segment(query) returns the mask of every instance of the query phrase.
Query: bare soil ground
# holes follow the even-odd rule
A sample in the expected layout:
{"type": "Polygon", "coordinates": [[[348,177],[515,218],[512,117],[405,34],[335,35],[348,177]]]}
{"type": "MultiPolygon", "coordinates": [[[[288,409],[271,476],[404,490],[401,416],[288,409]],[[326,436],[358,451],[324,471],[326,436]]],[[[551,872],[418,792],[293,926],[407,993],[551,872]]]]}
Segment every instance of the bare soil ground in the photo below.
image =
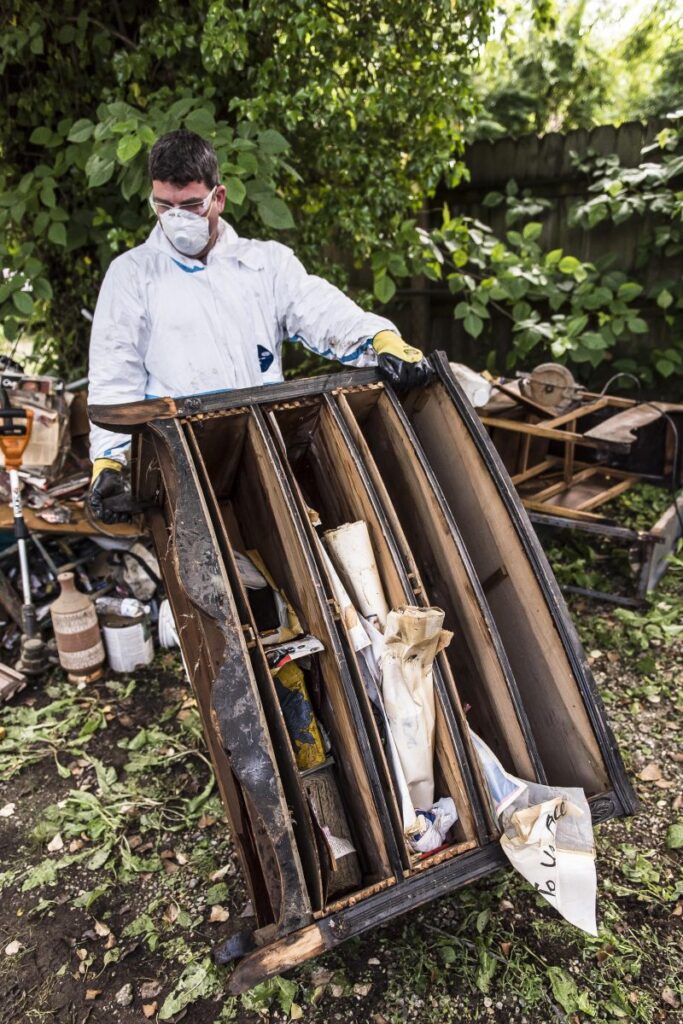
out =
{"type": "Polygon", "coordinates": [[[249,908],[203,746],[197,714],[178,659],[162,654],[151,670],[77,691],[57,672],[47,685],[29,687],[0,711],[0,1020],[4,1024],[138,1024],[146,1020],[183,1021],[193,1024],[298,1019],[314,1022],[519,1022],[671,1022],[683,1020],[683,885],[681,874],[683,767],[681,749],[683,657],[683,562],[672,568],[648,613],[633,613],[579,601],[572,608],[627,766],[642,803],[636,818],[611,822],[597,830],[600,937],[592,940],[563,922],[521,880],[506,871],[404,917],[237,999],[225,993],[229,970],[214,967],[210,951],[220,940],[250,924],[249,908]]]}

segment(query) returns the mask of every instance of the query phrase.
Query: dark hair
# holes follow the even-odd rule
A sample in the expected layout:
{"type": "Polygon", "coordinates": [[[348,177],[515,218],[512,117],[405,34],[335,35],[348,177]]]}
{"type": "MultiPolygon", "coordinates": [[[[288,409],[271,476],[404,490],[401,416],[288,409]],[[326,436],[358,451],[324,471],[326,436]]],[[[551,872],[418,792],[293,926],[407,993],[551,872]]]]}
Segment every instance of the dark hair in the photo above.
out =
{"type": "Polygon", "coordinates": [[[219,171],[216,153],[212,145],[196,133],[186,129],[178,129],[162,135],[154,144],[149,154],[148,167],[151,180],[167,182],[182,188],[193,181],[201,181],[210,189],[219,183],[219,171]]]}

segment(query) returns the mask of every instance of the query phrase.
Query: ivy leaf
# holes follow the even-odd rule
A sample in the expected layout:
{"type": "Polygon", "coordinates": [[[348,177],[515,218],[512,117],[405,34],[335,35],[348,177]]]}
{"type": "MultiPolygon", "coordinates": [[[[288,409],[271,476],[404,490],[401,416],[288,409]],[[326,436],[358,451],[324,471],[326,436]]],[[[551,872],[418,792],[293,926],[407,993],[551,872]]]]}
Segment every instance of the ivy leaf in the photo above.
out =
{"type": "Polygon", "coordinates": [[[43,126],[39,126],[33,130],[29,138],[29,142],[35,145],[44,146],[48,144],[51,139],[52,135],[50,128],[43,126]]]}
{"type": "Polygon", "coordinates": [[[289,150],[289,144],[285,138],[277,131],[272,129],[267,129],[259,134],[258,139],[259,145],[262,151],[270,155],[284,153],[289,150]]]}
{"type": "Polygon", "coordinates": [[[625,282],[620,285],[617,294],[618,298],[626,302],[630,302],[642,293],[643,289],[640,285],[634,282],[625,282]]]}
{"type": "Polygon", "coordinates": [[[226,191],[227,199],[236,205],[241,205],[246,197],[247,193],[246,187],[240,179],[233,177],[229,177],[226,182],[226,191]]]}
{"type": "Polygon", "coordinates": [[[395,293],[396,289],[395,283],[391,277],[385,273],[375,275],[373,288],[374,294],[379,301],[383,303],[388,303],[395,293]]]}
{"type": "Polygon", "coordinates": [[[628,318],[627,326],[630,331],[635,334],[644,334],[648,332],[648,327],[646,322],[642,318],[636,317],[628,318]]]}
{"type": "Polygon", "coordinates": [[[484,931],[490,919],[490,910],[486,909],[478,914],[476,921],[476,932],[481,935],[484,931]]]}
{"type": "Polygon", "coordinates": [[[529,222],[524,227],[522,233],[524,239],[528,241],[533,241],[540,237],[543,227],[541,223],[537,222],[529,222]]]}
{"type": "Polygon", "coordinates": [[[497,969],[497,962],[485,949],[481,949],[479,955],[479,966],[475,975],[475,984],[478,990],[485,994],[489,991],[491,981],[497,969]]]}
{"type": "Polygon", "coordinates": [[[64,224],[59,222],[52,222],[48,230],[48,239],[54,244],[62,246],[66,246],[67,240],[66,230],[64,224]]]}
{"type": "Polygon", "coordinates": [[[185,119],[185,127],[201,135],[206,135],[212,133],[215,129],[216,124],[213,113],[207,107],[202,107],[189,113],[185,119]]]}
{"type": "Polygon", "coordinates": [[[117,146],[116,153],[117,159],[122,163],[128,163],[140,151],[142,144],[141,138],[136,134],[126,134],[120,139],[117,146]]]}
{"type": "Polygon", "coordinates": [[[665,358],[660,358],[655,361],[655,366],[660,375],[666,378],[672,375],[676,368],[672,362],[665,358]]]}
{"type": "Polygon", "coordinates": [[[115,168],[115,159],[111,156],[104,156],[94,152],[87,162],[85,170],[88,177],[88,185],[92,188],[96,188],[106,183],[111,177],[115,168]]]}
{"type": "Polygon", "coordinates": [[[656,301],[658,306],[663,309],[667,309],[674,301],[673,297],[669,291],[665,288],[658,293],[656,301]]]}
{"type": "Polygon", "coordinates": [[[86,141],[91,138],[94,130],[94,124],[88,119],[82,118],[73,123],[67,137],[68,141],[75,143],[81,143],[86,141]]]}
{"type": "Polygon", "coordinates": [[[12,301],[14,305],[21,314],[25,316],[30,316],[33,311],[33,301],[31,296],[28,292],[22,291],[14,291],[12,294],[12,301]]]}
{"type": "Polygon", "coordinates": [[[578,1007],[578,990],[574,979],[565,971],[558,967],[547,967],[547,973],[550,980],[553,996],[565,1012],[569,1014],[575,1012],[578,1007]]]}
{"type": "Polygon", "coordinates": [[[562,273],[574,275],[581,265],[581,262],[576,257],[570,256],[565,256],[558,262],[558,268],[562,273]]]}
{"type": "Polygon", "coordinates": [[[56,199],[52,181],[48,182],[45,182],[42,187],[40,193],[40,199],[43,204],[50,209],[54,209],[56,205],[56,199]]]}
{"type": "Polygon", "coordinates": [[[607,342],[601,333],[595,332],[586,332],[581,335],[581,342],[584,347],[591,350],[600,350],[607,347],[607,342]]]}
{"type": "Polygon", "coordinates": [[[497,206],[504,201],[504,196],[498,192],[491,192],[486,194],[482,202],[484,206],[492,208],[497,206]]]}
{"type": "Polygon", "coordinates": [[[470,310],[463,320],[463,325],[466,332],[476,339],[481,334],[483,327],[483,320],[478,315],[471,311],[470,310]]]}
{"type": "Polygon", "coordinates": [[[53,298],[53,290],[48,280],[44,277],[36,277],[38,278],[33,278],[32,283],[34,295],[38,298],[48,301],[53,298]]]}
{"type": "Polygon", "coordinates": [[[278,1003],[283,1013],[289,1015],[298,990],[298,985],[293,982],[277,976],[253,987],[241,996],[242,1004],[245,1009],[258,1011],[269,1010],[274,1002],[278,1003]]]}
{"type": "Polygon", "coordinates": [[[111,842],[106,843],[95,851],[86,863],[86,867],[90,870],[97,870],[104,865],[110,856],[113,844],[111,842]]]}
{"type": "Polygon", "coordinates": [[[569,336],[573,338],[580,334],[588,324],[588,316],[584,314],[578,316],[572,317],[567,320],[567,332],[569,336]]]}
{"type": "Polygon", "coordinates": [[[282,199],[276,196],[264,196],[257,204],[258,213],[264,223],[268,226],[273,228],[282,230],[294,227],[294,222],[289,209],[282,199]]]}
{"type": "Polygon", "coordinates": [[[224,882],[219,882],[208,888],[205,898],[207,905],[212,906],[219,903],[229,895],[229,886],[224,882]]]}

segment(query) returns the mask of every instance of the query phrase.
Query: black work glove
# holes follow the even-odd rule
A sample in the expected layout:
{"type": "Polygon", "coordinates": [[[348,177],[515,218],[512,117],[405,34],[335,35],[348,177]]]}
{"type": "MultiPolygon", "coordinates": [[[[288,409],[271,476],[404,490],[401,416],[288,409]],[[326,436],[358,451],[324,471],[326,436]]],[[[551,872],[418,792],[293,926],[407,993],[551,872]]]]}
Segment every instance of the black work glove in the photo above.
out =
{"type": "Polygon", "coordinates": [[[130,482],[128,472],[122,464],[113,460],[104,458],[96,460],[93,466],[93,474],[87,498],[87,503],[93,517],[105,524],[128,523],[132,521],[133,508],[130,482]]]}
{"type": "Polygon", "coordinates": [[[398,390],[403,390],[427,385],[434,378],[434,372],[429,362],[420,350],[408,344],[393,331],[386,330],[378,333],[373,339],[373,347],[378,354],[377,368],[382,378],[398,390]]]}

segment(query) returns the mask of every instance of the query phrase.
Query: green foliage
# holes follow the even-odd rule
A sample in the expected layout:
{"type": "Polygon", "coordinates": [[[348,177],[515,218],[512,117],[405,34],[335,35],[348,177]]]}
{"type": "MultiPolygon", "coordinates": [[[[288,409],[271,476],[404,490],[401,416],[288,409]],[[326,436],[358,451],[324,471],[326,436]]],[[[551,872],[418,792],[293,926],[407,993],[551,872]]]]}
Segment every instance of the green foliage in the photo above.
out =
{"type": "Polygon", "coordinates": [[[101,729],[106,728],[106,721],[96,698],[83,695],[74,696],[74,687],[66,683],[60,686],[48,687],[48,694],[55,698],[41,708],[18,705],[5,708],[3,712],[4,733],[0,739],[0,776],[7,779],[31,765],[50,758],[54,759],[59,774],[65,778],[71,774],[60,762],[60,756],[71,758],[82,754],[93,735],[101,729]]]}
{"type": "Polygon", "coordinates": [[[683,25],[680,0],[658,0],[640,7],[636,21],[624,16],[623,7],[608,0],[549,0],[532,8],[519,0],[501,0],[497,29],[485,47],[474,81],[480,108],[469,134],[488,138],[534,132],[563,131],[665,115],[683,106],[683,25]]]}
{"type": "Polygon", "coordinates": [[[200,961],[194,961],[187,965],[171,993],[165,1000],[159,1011],[159,1020],[164,1021],[172,1019],[179,1013],[198,999],[219,995],[222,991],[223,985],[219,973],[208,956],[200,961]]]}
{"type": "MultiPolygon", "coordinates": [[[[483,361],[494,370],[497,356],[498,336],[495,325],[502,317],[511,323],[511,346],[506,358],[506,370],[532,365],[549,358],[566,364],[586,380],[597,367],[609,366],[612,371],[636,374],[646,386],[683,374],[683,283],[677,275],[656,280],[646,288],[611,266],[611,260],[588,262],[560,249],[547,250],[543,243],[543,217],[553,204],[519,191],[515,180],[508,181],[505,193],[493,192],[483,198],[485,208],[505,207],[505,238],[498,238],[486,223],[464,216],[453,216],[445,207],[441,228],[427,233],[408,218],[395,227],[394,244],[376,250],[372,260],[376,296],[385,301],[395,293],[397,282],[411,274],[422,273],[432,280],[445,280],[458,301],[454,311],[466,334],[480,341],[483,361]],[[656,308],[669,329],[665,348],[652,346],[642,304],[656,308]]],[[[671,258],[683,252],[683,194],[675,187],[683,168],[683,130],[674,118],[670,127],[661,132],[655,144],[644,148],[639,166],[624,169],[616,156],[585,158],[579,169],[590,178],[588,201],[576,203],[570,215],[572,223],[588,231],[607,218],[616,224],[647,215],[644,227],[637,225],[640,241],[638,264],[644,278],[655,257],[671,258]],[[662,218],[652,222],[653,212],[662,218]]]]}
{"type": "Polygon", "coordinates": [[[277,976],[253,987],[249,992],[243,994],[241,998],[242,1004],[245,1009],[266,1012],[276,1004],[284,1014],[289,1015],[299,987],[297,983],[277,976]]]}
{"type": "MultiPolygon", "coordinates": [[[[643,148],[640,163],[634,168],[623,167],[616,155],[601,157],[589,155],[578,167],[592,179],[587,200],[576,205],[572,213],[573,222],[589,230],[607,218],[616,224],[631,221],[639,239],[638,264],[644,273],[654,258],[659,262],[679,256],[683,250],[683,194],[678,186],[683,167],[683,130],[678,116],[672,116],[670,126],[662,130],[654,143],[643,148]]],[[[683,376],[683,283],[678,274],[654,281],[644,296],[658,308],[667,325],[669,342],[666,348],[653,348],[649,353],[649,361],[659,377],[683,376]]],[[[638,326],[640,333],[646,333],[646,325],[642,320],[638,326]]],[[[635,368],[627,364],[620,368],[629,370],[635,368]]]]}
{"type": "Polygon", "coordinates": [[[593,124],[608,100],[611,79],[608,61],[594,46],[587,21],[585,0],[559,5],[548,3],[542,16],[516,1],[503,5],[505,19],[500,36],[491,40],[486,48],[476,83],[481,105],[473,130],[477,137],[493,137],[566,130],[593,124]]]}
{"type": "Polygon", "coordinates": [[[680,3],[669,0],[655,0],[646,7],[643,17],[617,48],[616,56],[628,72],[619,76],[622,96],[615,96],[615,108],[625,118],[647,118],[664,115],[683,107],[683,27],[680,3]]]}
{"type": "MultiPolygon", "coordinates": [[[[492,311],[511,322],[513,344],[507,358],[508,370],[527,361],[531,355],[538,362],[546,351],[554,360],[596,367],[613,357],[613,349],[633,340],[647,329],[635,302],[642,289],[619,271],[602,272],[596,267],[558,249],[547,252],[541,246],[542,223],[533,220],[507,231],[505,240],[498,239],[486,224],[468,217],[452,217],[445,208],[442,228],[427,234],[408,221],[403,227],[408,247],[411,272],[419,271],[434,279],[445,278],[452,293],[460,298],[453,312],[471,338],[481,338],[483,346],[495,341],[491,327],[492,311]]],[[[524,196],[518,204],[516,183],[510,181],[506,198],[495,193],[487,197],[489,206],[508,200],[508,223],[516,223],[520,217],[544,209],[544,205],[524,196]]],[[[389,271],[393,254],[388,252],[374,257],[375,281],[394,283],[389,271]]],[[[395,273],[406,272],[394,262],[395,273]]],[[[490,351],[489,361],[495,357],[495,350],[490,351]]]]}
{"type": "Polygon", "coordinates": [[[5,85],[0,117],[0,252],[6,273],[0,287],[0,316],[10,343],[28,327],[46,363],[72,376],[82,369],[88,329],[80,308],[92,309],[104,269],[115,254],[144,239],[152,224],[147,198],[146,153],[158,134],[183,124],[214,141],[228,195],[228,215],[244,234],[260,237],[284,230],[311,267],[342,279],[341,266],[367,259],[382,238],[388,238],[395,218],[418,208],[444,174],[450,182],[459,176],[457,126],[472,107],[467,73],[475,58],[479,38],[487,31],[490,0],[463,0],[456,9],[435,0],[416,6],[406,0],[328,3],[264,0],[241,6],[222,0],[123,0],[114,7],[99,0],[83,4],[9,0],[0,32],[0,69],[5,85]]]}
{"type": "Polygon", "coordinates": [[[550,982],[554,998],[566,1013],[574,1013],[578,1011],[594,1017],[597,1011],[591,1006],[587,993],[579,992],[576,982],[568,972],[558,967],[547,967],[547,972],[550,982]]]}

